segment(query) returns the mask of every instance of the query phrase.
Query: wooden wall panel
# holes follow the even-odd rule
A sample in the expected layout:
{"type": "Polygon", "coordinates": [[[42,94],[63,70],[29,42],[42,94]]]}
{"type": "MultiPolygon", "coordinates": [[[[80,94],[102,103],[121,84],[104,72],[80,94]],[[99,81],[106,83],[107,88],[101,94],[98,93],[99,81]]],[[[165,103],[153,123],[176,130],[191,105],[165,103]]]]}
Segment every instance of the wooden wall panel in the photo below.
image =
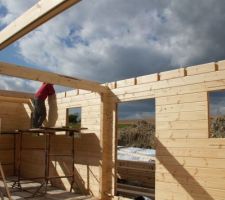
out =
{"type": "MultiPolygon", "coordinates": [[[[16,129],[30,128],[30,110],[29,106],[26,105],[28,104],[10,102],[1,100],[0,103],[0,109],[1,129],[0,131],[3,132],[7,131],[8,132],[13,131],[16,129]]],[[[15,139],[13,135],[4,135],[0,133],[0,160],[3,164],[3,168],[6,176],[10,176],[14,175],[15,166],[16,158],[15,160],[16,153],[14,156],[14,148],[15,150],[14,141],[16,146],[16,137],[15,139]]]]}
{"type": "MultiPolygon", "coordinates": [[[[102,150],[100,144],[100,122],[101,100],[99,94],[88,92],[80,91],[71,91],[57,94],[57,95],[50,98],[46,101],[47,113],[47,117],[45,123],[46,126],[66,126],[66,109],[74,107],[81,107],[81,111],[82,121],[81,120],[82,127],[89,128],[83,131],[81,137],[75,140],[75,161],[76,171],[77,189],[85,193],[89,193],[99,197],[100,181],[100,177],[99,168],[101,168],[102,162],[102,150]]],[[[22,176],[26,177],[43,176],[44,170],[44,155],[43,151],[31,151],[29,152],[23,152],[22,161],[22,176]],[[35,159],[28,159],[32,157],[35,159]]],[[[56,137],[52,137],[52,153],[60,153],[64,154],[71,153],[71,141],[68,136],[58,135],[56,137]]],[[[68,174],[71,172],[71,159],[69,162],[67,158],[60,159],[52,158],[51,169],[51,175],[68,174]]],[[[23,147],[28,148],[33,147],[44,148],[44,136],[25,136],[23,139],[23,147]]],[[[57,181],[52,181],[54,185],[67,189],[70,187],[69,180],[62,179],[57,181]]]]}
{"type": "Polygon", "coordinates": [[[12,131],[16,129],[29,128],[30,126],[30,113],[28,109],[26,108],[26,104],[18,103],[6,102],[2,102],[1,100],[0,105],[0,109],[1,127],[1,131],[12,131]]]}
{"type": "MultiPolygon", "coordinates": [[[[217,139],[209,138],[208,131],[208,101],[207,92],[221,89],[225,89],[224,79],[225,75],[224,60],[217,63],[212,63],[190,67],[180,70],[173,70],[169,72],[160,73],[159,80],[151,81],[137,81],[138,85],[128,86],[113,89],[113,98],[120,102],[152,98],[156,98],[156,134],[157,146],[156,150],[157,154],[156,169],[156,198],[157,200],[204,199],[210,200],[215,199],[225,199],[224,176],[225,158],[224,160],[225,139],[217,139]]],[[[141,79],[137,77],[136,80],[141,79]]]]}
{"type": "Polygon", "coordinates": [[[155,164],[153,163],[142,162],[128,161],[122,160],[118,160],[117,163],[117,167],[118,171],[117,172],[117,176],[120,180],[124,181],[124,180],[137,184],[137,183],[143,187],[150,188],[155,188],[155,164]]]}
{"type": "Polygon", "coordinates": [[[5,176],[10,176],[14,175],[14,163],[15,159],[14,154],[14,136],[10,135],[0,135],[0,162],[2,163],[5,176]]]}
{"type": "MultiPolygon", "coordinates": [[[[82,107],[82,127],[88,128],[81,137],[75,141],[76,155],[75,161],[77,177],[79,181],[81,190],[89,192],[95,196],[100,197],[104,197],[103,200],[110,199],[114,194],[115,185],[116,141],[116,103],[120,102],[154,98],[156,99],[156,140],[157,144],[156,151],[156,200],[178,200],[182,199],[194,200],[199,199],[203,200],[221,199],[225,199],[224,177],[225,171],[225,139],[216,139],[208,137],[208,101],[207,92],[221,89],[225,89],[225,70],[224,60],[217,63],[212,63],[174,70],[157,74],[144,76],[105,84],[112,90],[103,98],[98,94],[80,90],[76,90],[57,94],[55,99],[50,99],[49,113],[46,123],[51,125],[62,126],[66,125],[66,109],[72,107],[82,107]]],[[[40,160],[29,160],[30,156],[34,155],[38,156],[38,152],[33,154],[26,154],[23,158],[23,162],[24,168],[23,175],[33,175],[35,167],[35,162],[43,162],[40,160]]],[[[54,151],[65,150],[68,146],[67,140],[62,138],[55,141],[56,145],[54,151]]],[[[27,140],[29,144],[41,145],[42,140],[29,137],[27,140]]],[[[17,123],[12,126],[19,126],[17,123]]],[[[7,127],[11,125],[6,123],[7,127]]]]}

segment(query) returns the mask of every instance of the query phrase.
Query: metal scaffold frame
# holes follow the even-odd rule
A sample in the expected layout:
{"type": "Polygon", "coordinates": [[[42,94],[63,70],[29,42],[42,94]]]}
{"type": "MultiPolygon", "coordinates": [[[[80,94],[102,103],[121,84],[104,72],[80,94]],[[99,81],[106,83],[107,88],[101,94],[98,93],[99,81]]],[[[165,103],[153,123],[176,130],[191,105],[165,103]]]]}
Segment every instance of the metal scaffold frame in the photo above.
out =
{"type": "MultiPolygon", "coordinates": [[[[19,191],[23,191],[33,194],[27,198],[45,195],[47,192],[47,188],[50,180],[55,179],[67,178],[70,179],[70,192],[73,192],[73,187],[75,183],[75,165],[74,167],[75,161],[75,139],[81,135],[80,131],[87,128],[76,129],[66,128],[53,128],[43,127],[37,129],[17,130],[13,133],[12,132],[2,133],[4,134],[14,134],[14,145],[13,143],[14,148],[11,150],[14,150],[14,164],[13,162],[14,170],[14,174],[16,178],[13,180],[12,189],[18,189],[19,191]],[[22,177],[21,173],[22,153],[28,151],[44,151],[44,172],[43,176],[33,177],[22,177]],[[71,157],[71,174],[62,176],[50,176],[50,165],[51,157],[71,157]],[[57,154],[52,152],[52,137],[57,136],[55,132],[64,132],[71,140],[71,154],[57,154]],[[32,134],[38,135],[37,137],[41,135],[44,136],[44,148],[32,147],[23,147],[23,136],[32,134]],[[32,192],[22,187],[22,181],[35,181],[33,180],[41,181],[41,185],[33,192],[32,192]],[[18,146],[16,146],[16,135],[18,135],[18,146]],[[16,157],[16,149],[17,151],[17,160],[16,157]]],[[[3,163],[6,164],[8,163],[3,163]]]]}

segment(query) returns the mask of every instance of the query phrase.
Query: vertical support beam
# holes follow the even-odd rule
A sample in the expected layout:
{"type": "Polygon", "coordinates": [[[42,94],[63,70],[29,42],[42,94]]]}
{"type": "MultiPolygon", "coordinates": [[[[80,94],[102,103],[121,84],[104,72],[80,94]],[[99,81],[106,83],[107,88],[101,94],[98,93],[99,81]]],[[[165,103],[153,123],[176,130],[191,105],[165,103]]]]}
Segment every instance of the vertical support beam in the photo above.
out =
{"type": "Polygon", "coordinates": [[[105,198],[104,191],[104,178],[105,180],[104,173],[104,167],[105,163],[104,162],[104,141],[105,135],[104,137],[105,132],[106,116],[105,117],[106,110],[105,112],[106,106],[106,97],[105,95],[101,93],[101,97],[100,112],[100,140],[101,156],[101,160],[99,170],[99,189],[99,199],[103,199],[105,198]]]}
{"type": "Polygon", "coordinates": [[[112,152],[112,161],[113,167],[111,168],[112,172],[112,178],[111,176],[112,182],[112,194],[114,197],[117,193],[117,155],[118,137],[118,107],[117,100],[113,98],[112,100],[113,102],[112,125],[112,143],[113,147],[112,152]]]}
{"type": "Polygon", "coordinates": [[[101,118],[100,139],[100,143],[102,154],[102,162],[100,168],[100,187],[99,192],[100,190],[99,198],[102,199],[106,200],[111,199],[113,194],[112,193],[113,181],[112,176],[113,178],[113,164],[114,166],[113,159],[113,112],[115,107],[115,103],[112,100],[111,92],[110,91],[107,93],[101,94],[101,115],[100,120],[101,118]]]}

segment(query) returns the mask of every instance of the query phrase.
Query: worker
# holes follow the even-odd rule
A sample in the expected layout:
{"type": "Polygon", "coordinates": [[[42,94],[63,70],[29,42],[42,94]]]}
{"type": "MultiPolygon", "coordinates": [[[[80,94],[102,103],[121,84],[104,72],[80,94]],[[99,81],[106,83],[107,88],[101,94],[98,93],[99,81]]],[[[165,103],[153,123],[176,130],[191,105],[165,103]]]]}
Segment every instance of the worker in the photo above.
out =
{"type": "Polygon", "coordinates": [[[55,91],[53,85],[48,83],[43,83],[42,85],[36,93],[35,92],[34,99],[34,110],[32,123],[32,127],[35,128],[40,128],[46,117],[46,111],[45,102],[46,98],[50,96],[55,94],[55,91]]]}

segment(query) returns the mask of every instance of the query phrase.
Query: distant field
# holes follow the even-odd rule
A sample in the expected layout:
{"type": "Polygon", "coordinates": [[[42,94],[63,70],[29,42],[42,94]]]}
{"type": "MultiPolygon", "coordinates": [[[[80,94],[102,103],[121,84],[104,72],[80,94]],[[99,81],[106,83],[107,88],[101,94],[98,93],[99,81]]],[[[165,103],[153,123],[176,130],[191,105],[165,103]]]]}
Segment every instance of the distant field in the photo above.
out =
{"type": "Polygon", "coordinates": [[[139,121],[143,120],[149,123],[155,123],[155,119],[153,118],[147,118],[143,119],[134,119],[124,120],[120,120],[118,121],[118,125],[128,125],[135,124],[139,121]]]}
{"type": "Polygon", "coordinates": [[[144,120],[137,119],[121,120],[119,121],[117,126],[118,134],[118,145],[121,146],[131,147],[148,148],[155,148],[155,138],[154,140],[155,132],[155,121],[153,118],[149,118],[144,120]]]}
{"type": "Polygon", "coordinates": [[[223,115],[219,116],[210,116],[210,137],[217,138],[225,138],[225,116],[223,115]]]}
{"type": "Polygon", "coordinates": [[[133,124],[124,124],[126,123],[122,124],[124,123],[119,123],[118,126],[119,129],[126,128],[127,128],[133,124]]]}

